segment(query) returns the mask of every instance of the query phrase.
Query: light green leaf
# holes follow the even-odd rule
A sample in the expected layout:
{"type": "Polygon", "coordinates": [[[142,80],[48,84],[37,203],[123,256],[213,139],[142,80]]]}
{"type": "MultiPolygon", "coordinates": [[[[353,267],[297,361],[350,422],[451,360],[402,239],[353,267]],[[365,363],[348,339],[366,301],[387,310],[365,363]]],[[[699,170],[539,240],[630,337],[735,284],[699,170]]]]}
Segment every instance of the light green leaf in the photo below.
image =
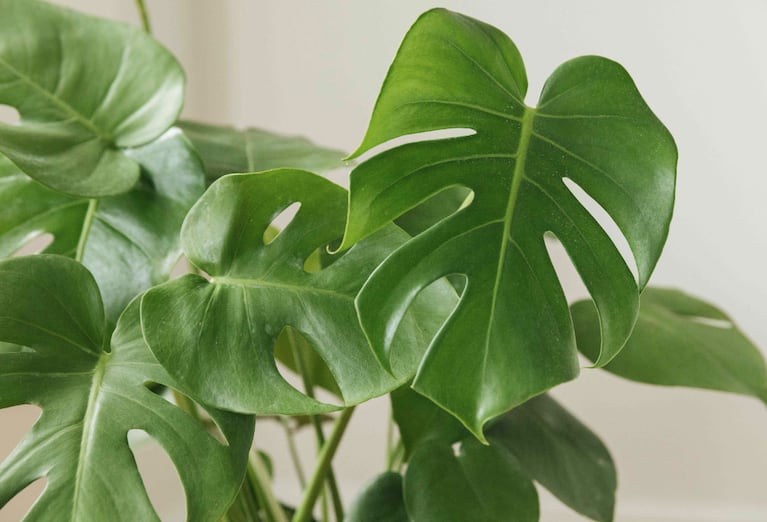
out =
{"type": "Polygon", "coordinates": [[[180,121],[179,125],[190,139],[202,157],[209,179],[216,179],[226,174],[272,170],[278,168],[293,168],[319,172],[327,171],[343,166],[342,159],[346,154],[341,151],[317,145],[305,138],[298,136],[287,136],[256,128],[238,129],[190,121],[180,121]]]}
{"type": "Polygon", "coordinates": [[[620,65],[602,57],[579,57],[560,66],[547,80],[537,107],[526,106],[527,82],[522,59],[512,41],[492,26],[439,8],[422,15],[406,36],[383,85],[364,140],[352,158],[398,137],[430,131],[461,129],[470,134],[452,138],[427,138],[383,151],[357,167],[352,173],[349,218],[341,249],[346,248],[444,190],[461,186],[474,192],[470,202],[413,239],[386,259],[365,285],[356,301],[362,325],[380,361],[386,366],[391,356],[391,335],[408,305],[423,287],[446,275],[463,274],[468,281],[458,307],[432,342],[412,386],[457,416],[480,439],[485,421],[578,374],[577,352],[567,303],[544,243],[544,234],[551,233],[561,241],[598,306],[604,336],[597,364],[605,364],[618,353],[632,330],[638,308],[638,295],[654,268],[666,238],[674,197],[676,150],[672,137],[645,104],[628,74],[620,65]],[[638,284],[608,235],[565,184],[566,178],[579,186],[603,207],[622,230],[638,266],[638,284]],[[451,376],[451,386],[445,386],[445,375],[451,376]]]}
{"type": "MultiPolygon", "coordinates": [[[[625,348],[605,369],[617,375],[640,382],[671,386],[685,386],[730,392],[753,396],[767,402],[767,371],[762,353],[737,327],[727,314],[706,302],[677,290],[658,288],[647,288],[642,295],[640,313],[635,329],[625,348]]],[[[601,335],[593,304],[588,301],[581,301],[571,306],[579,349],[592,360],[596,357],[601,335]]]]}
{"type": "Polygon", "coordinates": [[[410,522],[405,509],[403,494],[403,480],[400,474],[392,472],[385,472],[375,478],[363,488],[351,505],[345,518],[345,522],[410,522]]]}
{"type": "Polygon", "coordinates": [[[454,294],[447,284],[437,285],[423,296],[422,305],[404,320],[396,336],[391,375],[380,368],[358,325],[353,299],[373,268],[408,236],[392,225],[317,272],[310,273],[303,270],[306,258],[341,237],[345,215],[345,190],[324,179],[304,171],[284,169],[260,173],[230,175],[215,181],[189,213],[182,229],[183,250],[191,263],[211,276],[211,280],[191,274],[147,291],[142,302],[142,323],[147,342],[160,361],[184,387],[207,403],[235,411],[264,414],[302,414],[326,412],[339,407],[314,400],[290,385],[280,374],[274,360],[275,340],[287,325],[305,337],[326,364],[339,387],[344,406],[355,404],[392,390],[411,378],[421,357],[425,339],[430,338],[447,315],[454,302],[454,294]],[[272,241],[265,245],[264,232],[282,211],[297,201],[301,207],[286,228],[272,241]]]}
{"type": "Polygon", "coordinates": [[[462,443],[457,456],[449,445],[430,442],[419,447],[410,460],[404,479],[404,490],[407,512],[412,520],[420,522],[460,522],[471,521],[494,522],[537,522],[539,514],[538,497],[532,481],[525,476],[515,458],[504,448],[482,445],[472,438],[462,443]]]}
{"type": "Polygon", "coordinates": [[[228,442],[220,443],[189,415],[152,392],[147,386],[154,383],[175,387],[174,383],[145,346],[140,331],[138,301],[132,303],[121,318],[110,341],[99,291],[92,276],[78,262],[59,256],[41,255],[8,259],[0,262],[0,341],[20,344],[32,350],[19,353],[0,353],[0,409],[25,403],[41,406],[43,415],[0,467],[0,507],[39,477],[47,477],[47,486],[24,520],[81,521],[85,520],[144,521],[159,520],[148,499],[127,440],[128,430],[143,430],[160,443],[177,468],[186,492],[188,520],[214,520],[223,513],[239,488],[253,431],[253,419],[212,409],[208,410],[228,442]]]}
{"type": "Polygon", "coordinates": [[[609,452],[600,439],[548,395],[541,395],[530,400],[504,415],[488,429],[488,436],[492,444],[504,447],[514,454],[527,475],[545,487],[567,505],[576,511],[597,521],[604,522],[613,520],[617,481],[615,468],[609,452]]]}
{"type": "Polygon", "coordinates": [[[139,165],[122,153],[120,149],[143,145],[162,135],[175,121],[182,107],[184,90],[184,74],[172,55],[143,31],[125,24],[95,18],[35,0],[0,0],[0,103],[14,106],[22,117],[19,125],[0,124],[0,150],[31,177],[59,191],[86,197],[97,197],[125,192],[139,179],[139,165]]]}
{"type": "Polygon", "coordinates": [[[94,200],[65,195],[47,188],[25,175],[8,160],[0,156],[0,257],[7,257],[35,236],[45,233],[53,234],[53,241],[42,252],[75,257],[80,246],[82,263],[93,273],[101,289],[109,323],[113,325],[129,301],[149,287],[167,280],[181,253],[179,231],[186,213],[204,190],[204,176],[201,164],[188,142],[178,130],[171,130],[154,143],[127,152],[142,168],[143,180],[128,193],[94,200]]]}

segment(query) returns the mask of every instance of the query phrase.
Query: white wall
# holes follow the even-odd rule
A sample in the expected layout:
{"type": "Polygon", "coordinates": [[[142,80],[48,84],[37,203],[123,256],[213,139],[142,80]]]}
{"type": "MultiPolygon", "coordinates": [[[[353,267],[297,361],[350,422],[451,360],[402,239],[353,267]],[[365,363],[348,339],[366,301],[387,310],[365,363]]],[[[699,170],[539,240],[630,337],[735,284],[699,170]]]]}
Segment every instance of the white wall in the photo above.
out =
{"type": "MultiPolygon", "coordinates": [[[[675,286],[709,299],[727,309],[756,342],[767,348],[767,329],[763,303],[767,290],[763,273],[767,250],[767,211],[762,203],[767,194],[764,160],[767,113],[767,32],[763,30],[767,4],[761,1],[717,2],[650,0],[639,2],[545,0],[521,2],[445,0],[440,4],[497,25],[514,39],[527,63],[532,104],[547,75],[562,61],[583,54],[601,54],[621,62],[630,72],[649,104],[675,135],[680,152],[677,205],[667,248],[652,283],[675,286]]],[[[155,32],[179,56],[190,78],[186,116],[216,122],[258,126],[284,132],[304,134],[318,142],[352,150],[363,135],[380,83],[404,33],[419,13],[433,6],[423,0],[372,2],[325,0],[183,2],[179,0],[149,1],[155,32]]],[[[618,521],[767,521],[767,492],[764,487],[767,464],[767,410],[754,400],[709,392],[661,389],[629,383],[594,370],[585,370],[581,379],[556,390],[555,395],[600,434],[611,448],[620,473],[618,521]]],[[[360,410],[342,447],[338,467],[349,496],[360,481],[375,474],[382,461],[385,401],[360,410]]],[[[67,0],[66,4],[136,22],[129,0],[92,2],[67,0]]],[[[546,498],[543,521],[578,520],[546,498]]],[[[290,466],[281,464],[281,486],[291,490],[290,466]]],[[[271,439],[273,430],[261,423],[257,440],[271,439]]],[[[3,431],[15,418],[0,413],[3,431]]],[[[575,281],[566,285],[578,293],[575,281]]]]}

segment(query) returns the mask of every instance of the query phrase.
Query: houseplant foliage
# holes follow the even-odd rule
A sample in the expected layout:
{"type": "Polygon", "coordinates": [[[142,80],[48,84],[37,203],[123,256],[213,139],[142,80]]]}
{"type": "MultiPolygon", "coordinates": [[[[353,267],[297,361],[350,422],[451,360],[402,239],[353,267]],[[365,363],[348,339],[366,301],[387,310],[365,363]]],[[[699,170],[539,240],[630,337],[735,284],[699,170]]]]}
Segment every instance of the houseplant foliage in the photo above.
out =
{"type": "Polygon", "coordinates": [[[157,520],[127,441],[135,429],[159,443],[177,468],[185,491],[188,520],[267,521],[345,520],[352,521],[539,520],[537,482],[574,510],[596,521],[613,520],[617,472],[604,442],[545,392],[579,374],[578,350],[598,367],[638,382],[715,389],[767,400],[767,373],[760,353],[721,310],[679,290],[645,288],[666,239],[674,198],[676,151],[672,137],[643,101],[626,70],[604,57],[580,57],[565,63],[550,76],[535,107],[525,105],[527,81],[520,53],[508,37],[490,25],[439,8],[423,14],[408,33],[387,75],[366,135],[352,157],[379,150],[353,168],[350,193],[315,173],[340,167],[342,153],[293,137],[179,120],[185,80],[177,61],[143,29],[83,15],[35,0],[0,0],[0,103],[17,109],[21,122],[0,127],[0,407],[40,405],[43,415],[0,466],[0,506],[41,476],[48,483],[26,520],[157,520]],[[335,482],[332,460],[356,405],[386,393],[392,396],[392,434],[388,464],[345,509],[335,482]],[[278,419],[292,431],[313,428],[320,449],[299,505],[286,506],[271,486],[279,465],[251,447],[255,424],[278,419]],[[563,243],[592,297],[569,308],[545,246],[546,234],[563,243]],[[637,279],[606,233],[570,188],[578,185],[611,215],[632,249],[637,279]],[[36,255],[14,255],[32,240],[47,235],[49,240],[36,255]],[[171,278],[182,252],[189,263],[189,274],[171,278]],[[407,144],[386,148],[388,140],[413,135],[407,144]],[[298,206],[287,226],[277,218],[298,206]],[[419,133],[451,129],[455,137],[419,133]]]}

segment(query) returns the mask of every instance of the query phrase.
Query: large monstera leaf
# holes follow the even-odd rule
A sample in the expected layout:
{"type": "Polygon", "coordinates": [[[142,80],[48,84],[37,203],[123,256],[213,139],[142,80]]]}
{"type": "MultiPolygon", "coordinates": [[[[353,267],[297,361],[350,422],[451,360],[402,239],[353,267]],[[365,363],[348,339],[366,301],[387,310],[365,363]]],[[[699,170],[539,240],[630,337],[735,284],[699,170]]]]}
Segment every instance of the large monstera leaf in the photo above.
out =
{"type": "Polygon", "coordinates": [[[26,173],[40,182],[63,192],[89,197],[117,194],[130,189],[139,178],[139,164],[119,150],[145,144],[162,135],[176,120],[183,103],[184,75],[176,60],[158,43],[141,30],[124,24],[95,18],[35,0],[0,0],[0,103],[14,106],[22,117],[19,125],[0,124],[0,150],[26,173]]]}
{"type": "MultiPolygon", "coordinates": [[[[666,288],[647,288],[642,294],[640,311],[636,326],[623,351],[603,369],[628,379],[651,384],[671,386],[683,386],[722,391],[752,396],[767,403],[767,366],[761,352],[725,312],[707,302],[678,290],[666,288]]],[[[571,305],[579,350],[593,361],[597,357],[600,340],[599,322],[592,302],[585,300],[571,305]]]]}
{"type": "Polygon", "coordinates": [[[192,142],[201,155],[209,178],[216,179],[226,174],[263,171],[279,168],[293,168],[319,172],[327,171],[341,167],[344,155],[341,151],[320,146],[300,136],[287,136],[256,128],[239,129],[190,121],[180,121],[179,125],[192,142]]]}
{"type": "Polygon", "coordinates": [[[480,439],[485,421],[578,374],[574,335],[566,301],[544,244],[544,234],[552,234],[562,242],[596,303],[603,335],[598,365],[606,364],[620,350],[632,329],[638,308],[638,297],[658,259],[667,234],[674,198],[676,148],[670,135],[645,104],[624,68],[608,59],[592,56],[577,58],[560,66],[546,82],[537,107],[525,106],[527,82],[522,60],[514,44],[495,27],[439,8],[422,15],[405,38],[384,82],[366,136],[353,158],[396,137],[446,129],[470,129],[470,135],[410,143],[386,150],[358,166],[352,173],[349,217],[342,250],[428,199],[457,186],[471,190],[474,198],[390,255],[361,290],[357,303],[362,325],[381,363],[388,366],[391,355],[391,335],[404,311],[421,289],[445,275],[463,274],[467,283],[458,307],[430,345],[412,387],[455,414],[480,439]],[[564,180],[571,180],[601,205],[616,222],[631,247],[638,270],[638,283],[606,232],[568,188],[564,180]]]}
{"type": "Polygon", "coordinates": [[[199,159],[184,136],[175,128],[151,144],[127,152],[142,168],[142,181],[129,192],[116,196],[93,199],[69,196],[47,188],[28,177],[0,155],[0,258],[11,255],[33,237],[45,233],[53,235],[52,241],[42,252],[77,257],[92,272],[101,290],[109,324],[113,325],[124,308],[135,296],[154,285],[166,281],[181,253],[179,233],[185,214],[204,190],[204,173],[199,159]]]}
{"type": "Polygon", "coordinates": [[[438,285],[426,293],[395,334],[391,374],[380,368],[359,327],[353,299],[372,270],[409,236],[391,225],[316,272],[306,272],[305,262],[314,252],[341,238],[345,217],[345,190],[307,171],[281,169],[262,173],[228,175],[216,181],[190,211],[182,229],[182,246],[191,263],[211,276],[210,280],[194,273],[149,290],[142,299],[142,324],[146,340],[159,360],[185,388],[211,405],[247,413],[303,414],[330,411],[339,407],[310,398],[290,385],[279,372],[274,359],[275,342],[285,327],[291,327],[305,338],[324,361],[336,381],[344,405],[352,405],[389,391],[411,378],[423,353],[424,342],[432,336],[455,303],[455,294],[447,284],[438,285]],[[263,239],[272,221],[294,202],[301,205],[293,220],[269,243],[263,239]]]}
{"type": "Polygon", "coordinates": [[[225,511],[240,486],[253,430],[253,418],[210,409],[210,414],[227,440],[224,444],[212,436],[194,418],[148,389],[151,382],[173,387],[175,383],[160,366],[145,345],[140,331],[138,301],[134,301],[122,316],[110,341],[99,291],[93,278],[82,265],[62,256],[42,255],[0,261],[0,340],[28,347],[22,352],[0,354],[0,408],[30,403],[42,407],[42,416],[6,460],[0,463],[0,507],[35,479],[47,476],[47,486],[24,520],[82,521],[86,520],[159,521],[148,498],[128,444],[128,430],[143,430],[160,443],[177,468],[186,493],[188,520],[214,520],[225,511]]]}

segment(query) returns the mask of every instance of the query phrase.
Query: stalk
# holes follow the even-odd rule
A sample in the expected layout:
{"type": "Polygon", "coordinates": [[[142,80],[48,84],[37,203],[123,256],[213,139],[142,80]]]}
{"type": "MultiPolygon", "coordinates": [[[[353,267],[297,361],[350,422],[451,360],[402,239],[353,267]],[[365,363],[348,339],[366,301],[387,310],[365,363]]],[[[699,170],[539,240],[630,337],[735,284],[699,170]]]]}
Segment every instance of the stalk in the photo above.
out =
{"type": "Polygon", "coordinates": [[[151,27],[149,18],[147,10],[145,5],[144,0],[135,0],[136,6],[139,13],[140,18],[143,29],[149,34],[151,34],[151,27]]]}
{"type": "Polygon", "coordinates": [[[266,468],[261,457],[256,451],[251,450],[249,454],[248,467],[248,474],[249,482],[255,486],[262,507],[267,514],[270,520],[277,522],[289,522],[286,515],[273,493],[271,486],[271,481],[266,468]]]}

